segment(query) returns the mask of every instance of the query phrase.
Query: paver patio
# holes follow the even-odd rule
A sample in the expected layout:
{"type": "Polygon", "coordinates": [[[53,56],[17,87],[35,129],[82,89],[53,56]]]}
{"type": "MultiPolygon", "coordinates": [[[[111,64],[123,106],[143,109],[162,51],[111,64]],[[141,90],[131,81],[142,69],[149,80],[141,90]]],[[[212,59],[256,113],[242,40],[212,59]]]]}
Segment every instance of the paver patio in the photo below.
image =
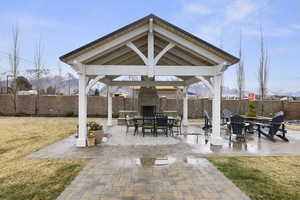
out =
{"type": "MultiPolygon", "coordinates": [[[[299,150],[293,148],[300,144],[300,136],[295,132],[289,131],[289,135],[291,139],[290,143],[284,143],[278,140],[275,144],[263,138],[258,140],[256,135],[249,136],[248,141],[248,148],[244,149],[243,144],[234,144],[230,147],[224,138],[224,144],[222,149],[213,149],[209,144],[204,144],[204,136],[199,125],[190,125],[186,131],[189,135],[174,137],[176,138],[163,136],[155,138],[151,136],[133,136],[131,131],[126,137],[124,127],[116,126],[105,130],[112,135],[108,142],[104,143],[100,146],[92,148],[79,148],[75,147],[75,140],[73,136],[45,148],[28,156],[30,158],[69,158],[73,157],[88,158],[92,158],[92,160],[80,173],[71,184],[57,199],[126,199],[217,199],[250,199],[241,191],[209,162],[202,156],[247,155],[300,154],[299,150]]],[[[222,137],[226,138],[225,133],[222,137]]]]}

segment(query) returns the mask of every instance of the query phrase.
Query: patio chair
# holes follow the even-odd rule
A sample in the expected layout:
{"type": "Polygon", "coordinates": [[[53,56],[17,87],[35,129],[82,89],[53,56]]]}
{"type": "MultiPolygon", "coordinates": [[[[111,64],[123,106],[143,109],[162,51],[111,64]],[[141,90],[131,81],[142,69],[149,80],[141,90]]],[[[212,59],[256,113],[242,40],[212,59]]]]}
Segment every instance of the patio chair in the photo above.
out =
{"type": "Polygon", "coordinates": [[[281,115],[284,116],[284,112],[282,111],[278,111],[280,112],[276,112],[274,115],[274,117],[281,116],[281,115]]]}
{"type": "Polygon", "coordinates": [[[153,117],[143,117],[142,129],[143,137],[144,137],[146,133],[150,133],[147,131],[148,129],[152,135],[153,134],[154,136],[155,132],[155,118],[153,117]]]}
{"type": "Polygon", "coordinates": [[[168,121],[168,117],[166,116],[162,117],[156,117],[155,132],[156,136],[159,132],[159,130],[162,130],[162,133],[166,135],[167,137],[168,135],[169,126],[168,121]]]}
{"type": "Polygon", "coordinates": [[[157,117],[165,117],[167,115],[163,113],[155,113],[154,116],[157,117]]]}
{"type": "Polygon", "coordinates": [[[275,141],[274,138],[274,136],[276,136],[287,142],[289,141],[287,137],[286,136],[287,131],[285,130],[285,126],[284,121],[283,114],[276,116],[272,119],[270,123],[267,124],[257,123],[256,124],[258,128],[257,129],[259,138],[263,135],[267,138],[271,140],[271,141],[275,141]],[[267,133],[264,129],[264,128],[268,128],[269,129],[267,133]],[[281,132],[281,134],[278,134],[278,132],[281,132]]]}
{"type": "Polygon", "coordinates": [[[244,122],[244,118],[238,115],[235,115],[230,118],[229,127],[229,140],[231,143],[232,135],[233,134],[235,134],[237,140],[241,140],[245,142],[246,142],[246,131],[247,127],[251,124],[244,122]]]}
{"type": "Polygon", "coordinates": [[[204,112],[204,121],[205,119],[204,127],[202,129],[206,131],[210,130],[212,128],[212,124],[211,119],[209,116],[207,111],[205,109],[204,112]]]}
{"type": "Polygon", "coordinates": [[[224,109],[222,115],[223,113],[223,121],[222,125],[226,125],[230,120],[231,115],[232,117],[232,112],[228,109],[226,108],[224,109]]]}
{"type": "Polygon", "coordinates": [[[175,121],[174,119],[170,124],[170,129],[172,136],[174,132],[175,132],[180,134],[181,136],[181,129],[183,116],[181,115],[180,117],[178,116],[175,121]],[[176,130],[174,131],[174,127],[176,130]]]}
{"type": "Polygon", "coordinates": [[[137,128],[135,120],[132,119],[127,115],[125,119],[126,121],[126,136],[128,132],[131,127],[134,128],[134,136],[137,131],[137,128]]]}

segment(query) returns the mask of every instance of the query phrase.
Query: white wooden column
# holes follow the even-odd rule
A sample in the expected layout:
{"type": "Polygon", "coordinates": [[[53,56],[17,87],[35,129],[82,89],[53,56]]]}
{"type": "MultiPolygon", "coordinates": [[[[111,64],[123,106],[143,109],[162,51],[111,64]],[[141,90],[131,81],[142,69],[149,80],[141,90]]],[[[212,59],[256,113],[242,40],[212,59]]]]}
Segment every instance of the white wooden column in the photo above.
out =
{"type": "Polygon", "coordinates": [[[214,90],[212,108],[212,137],[211,144],[216,145],[220,145],[222,144],[221,131],[221,125],[220,127],[221,119],[220,113],[221,111],[221,88],[222,74],[218,74],[220,75],[215,75],[213,79],[213,88],[214,90]]]}
{"type": "Polygon", "coordinates": [[[188,88],[186,87],[184,87],[183,92],[184,97],[183,100],[183,125],[186,126],[188,125],[188,90],[187,92],[188,88]]]}
{"type": "Polygon", "coordinates": [[[148,77],[153,77],[154,75],[154,69],[155,71],[154,66],[154,41],[153,24],[153,20],[151,17],[149,20],[149,24],[148,41],[148,63],[147,61],[148,69],[148,77]]]}
{"type": "Polygon", "coordinates": [[[81,72],[79,74],[78,72],[79,78],[79,100],[78,117],[79,131],[78,140],[77,138],[76,145],[78,147],[84,147],[86,146],[87,132],[87,125],[86,127],[87,121],[87,99],[86,88],[87,78],[85,72],[85,68],[82,68],[81,72]]]}
{"type": "Polygon", "coordinates": [[[111,86],[107,86],[107,99],[108,105],[107,103],[108,109],[107,124],[107,126],[112,126],[112,99],[111,86]]]}

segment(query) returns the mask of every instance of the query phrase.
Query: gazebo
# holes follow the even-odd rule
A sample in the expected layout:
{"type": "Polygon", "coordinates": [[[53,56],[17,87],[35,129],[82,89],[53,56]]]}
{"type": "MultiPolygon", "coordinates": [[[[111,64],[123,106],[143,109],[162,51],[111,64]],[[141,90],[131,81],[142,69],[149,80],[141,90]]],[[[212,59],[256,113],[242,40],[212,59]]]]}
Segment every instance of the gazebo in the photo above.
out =
{"type": "Polygon", "coordinates": [[[79,79],[79,136],[76,142],[77,147],[86,147],[87,129],[87,95],[90,88],[98,82],[102,82],[108,86],[108,116],[107,125],[112,126],[112,103],[111,86],[141,86],[145,87],[162,86],[184,86],[183,115],[183,124],[187,126],[188,116],[188,100],[187,89],[189,85],[196,83],[200,81],[207,86],[213,95],[212,112],[212,134],[211,143],[216,145],[220,144],[221,139],[220,134],[220,125],[221,119],[220,112],[220,93],[222,77],[225,70],[231,65],[237,63],[239,59],[168,22],[152,14],[145,17],[66,54],[60,57],[60,60],[71,66],[78,73],[79,79]],[[137,81],[133,81],[117,78],[121,76],[138,76],[143,78],[137,81]],[[174,76],[178,78],[173,81],[158,80],[155,78],[160,76],[174,76]]]}

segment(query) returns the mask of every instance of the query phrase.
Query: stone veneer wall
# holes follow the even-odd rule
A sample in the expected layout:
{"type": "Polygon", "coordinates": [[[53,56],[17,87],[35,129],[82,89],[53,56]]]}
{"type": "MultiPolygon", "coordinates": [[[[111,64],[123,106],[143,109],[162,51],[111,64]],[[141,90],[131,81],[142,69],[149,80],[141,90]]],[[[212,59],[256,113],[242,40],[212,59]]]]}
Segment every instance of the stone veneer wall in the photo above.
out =
{"type": "MultiPolygon", "coordinates": [[[[64,116],[70,113],[78,114],[78,96],[40,96],[38,111],[37,115],[48,116],[64,116]]],[[[285,113],[286,119],[300,119],[300,102],[298,101],[292,102],[271,100],[273,101],[265,101],[264,106],[264,115],[268,116],[276,112],[283,110],[285,113]]],[[[211,109],[212,101],[208,99],[189,99],[188,104],[188,112],[189,118],[202,118],[204,109],[211,115],[211,109]]],[[[88,96],[88,115],[93,116],[107,116],[107,98],[100,96],[88,96]]],[[[36,115],[35,111],[36,97],[29,95],[21,95],[17,97],[17,113],[20,113],[28,115],[36,115]]],[[[117,114],[119,110],[127,110],[138,109],[137,102],[133,105],[133,99],[121,97],[113,97],[113,113],[117,114]]],[[[237,114],[240,106],[242,115],[247,110],[248,106],[247,100],[240,101],[236,100],[222,100],[222,109],[226,108],[237,114]]],[[[3,94],[0,97],[0,115],[14,115],[13,105],[9,95],[3,94]]],[[[176,99],[171,99],[163,97],[159,99],[159,111],[168,110],[177,110],[176,99]]],[[[255,101],[258,114],[262,116],[261,109],[262,101],[255,101]]]]}

